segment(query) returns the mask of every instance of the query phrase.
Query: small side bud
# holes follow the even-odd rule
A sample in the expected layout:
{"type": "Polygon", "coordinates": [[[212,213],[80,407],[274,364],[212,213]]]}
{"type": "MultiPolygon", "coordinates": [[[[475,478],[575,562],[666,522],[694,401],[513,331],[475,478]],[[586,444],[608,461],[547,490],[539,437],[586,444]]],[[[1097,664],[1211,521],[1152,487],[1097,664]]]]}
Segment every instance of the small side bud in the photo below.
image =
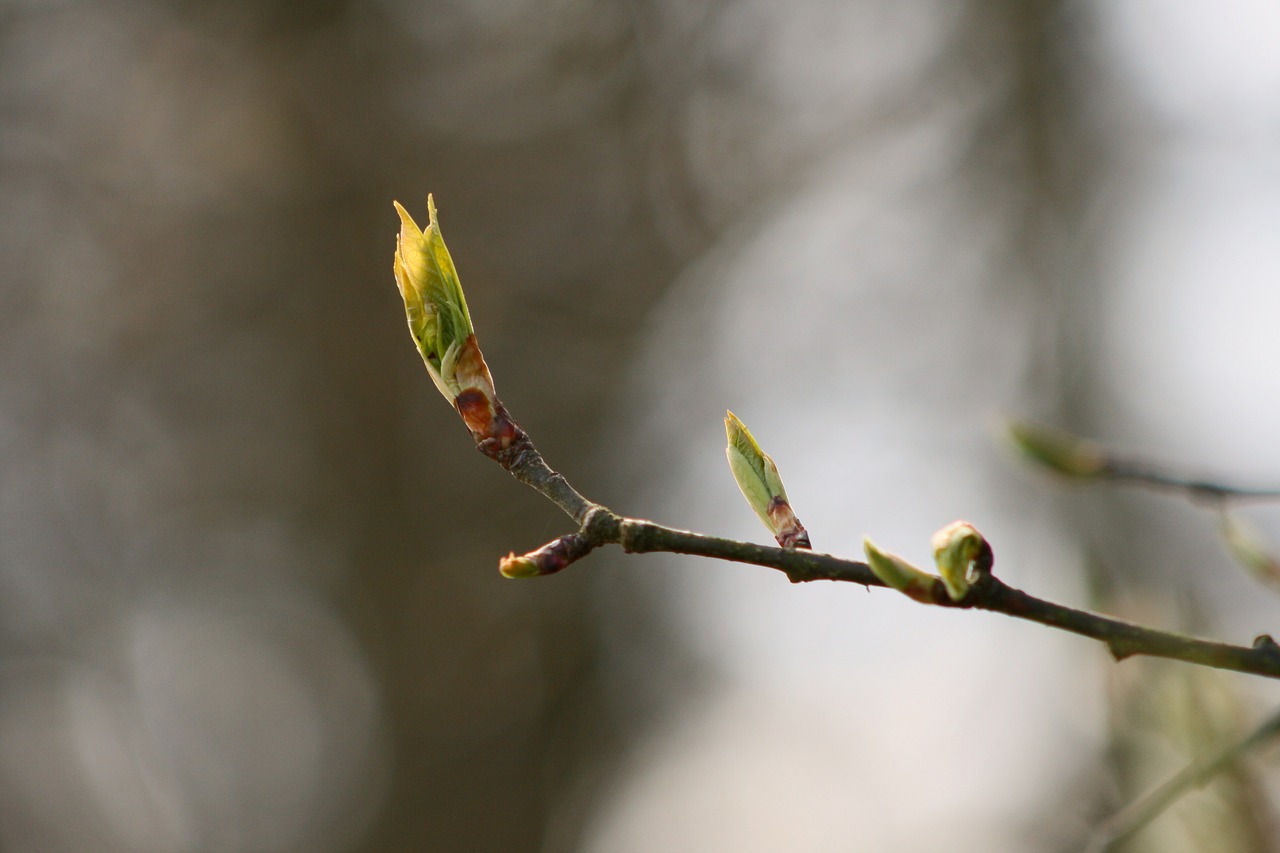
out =
{"type": "Polygon", "coordinates": [[[888,586],[921,603],[933,603],[933,591],[936,577],[919,569],[897,555],[880,550],[869,537],[864,537],[864,550],[868,564],[875,575],[888,586]]]}
{"type": "Polygon", "coordinates": [[[509,578],[519,578],[538,577],[557,573],[584,556],[596,547],[588,536],[580,532],[561,536],[534,551],[522,555],[510,554],[500,560],[499,570],[502,575],[509,578]]]}
{"type": "Polygon", "coordinates": [[[935,532],[931,541],[935,560],[942,580],[952,601],[960,601],[968,592],[972,584],[985,574],[989,573],[991,564],[991,548],[980,532],[968,522],[956,521],[935,532]]]}
{"type": "Polygon", "coordinates": [[[1007,434],[1016,447],[1029,458],[1063,475],[1084,478],[1098,476],[1106,472],[1107,459],[1106,453],[1099,445],[1058,429],[1027,421],[1012,420],[1007,425],[1007,434]]]}
{"type": "Polygon", "coordinates": [[[775,463],[761,448],[743,422],[730,411],[725,416],[725,426],[728,443],[726,453],[730,469],[740,490],[750,506],[774,536],[781,547],[807,549],[811,547],[807,532],[796,516],[789,502],[775,463]]]}
{"type": "Polygon", "coordinates": [[[1280,560],[1250,525],[1243,520],[1224,513],[1221,517],[1219,529],[1223,541],[1232,557],[1256,578],[1270,585],[1280,585],[1280,560]]]}

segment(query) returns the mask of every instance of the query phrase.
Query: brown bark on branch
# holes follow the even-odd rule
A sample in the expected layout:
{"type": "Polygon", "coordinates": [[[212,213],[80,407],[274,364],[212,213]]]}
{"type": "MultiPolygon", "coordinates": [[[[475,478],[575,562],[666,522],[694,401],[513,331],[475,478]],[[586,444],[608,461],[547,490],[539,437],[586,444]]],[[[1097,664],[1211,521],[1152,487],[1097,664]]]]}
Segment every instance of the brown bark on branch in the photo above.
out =
{"type": "MultiPolygon", "coordinates": [[[[513,457],[503,462],[512,475],[550,499],[580,524],[580,530],[525,556],[535,565],[546,564],[548,571],[524,571],[523,576],[552,573],[603,545],[617,544],[629,553],[669,552],[757,565],[782,571],[794,583],[825,580],[857,583],[868,587],[884,585],[866,563],[812,551],[781,548],[728,539],[667,527],[650,521],[624,517],[583,497],[559,474],[550,469],[530,441],[513,457]],[[556,557],[549,561],[544,556],[550,551],[556,557]]],[[[938,606],[991,611],[1073,633],[1102,642],[1117,661],[1134,656],[1160,657],[1221,669],[1275,678],[1280,677],[1280,647],[1267,635],[1260,635],[1252,646],[1239,646],[1153,628],[1043,600],[1007,585],[989,572],[978,579],[961,601],[952,601],[939,577],[926,600],[938,606]]]]}

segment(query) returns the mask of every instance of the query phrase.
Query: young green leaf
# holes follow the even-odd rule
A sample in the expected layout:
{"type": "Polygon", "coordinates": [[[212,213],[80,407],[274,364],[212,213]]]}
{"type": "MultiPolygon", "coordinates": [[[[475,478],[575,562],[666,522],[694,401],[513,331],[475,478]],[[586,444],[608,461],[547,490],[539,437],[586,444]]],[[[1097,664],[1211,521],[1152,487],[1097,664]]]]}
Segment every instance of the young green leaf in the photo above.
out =
{"type": "Polygon", "coordinates": [[[743,422],[730,411],[725,418],[727,441],[726,454],[731,472],[745,499],[783,548],[811,548],[807,532],[792,510],[775,463],[761,448],[743,422]]]}

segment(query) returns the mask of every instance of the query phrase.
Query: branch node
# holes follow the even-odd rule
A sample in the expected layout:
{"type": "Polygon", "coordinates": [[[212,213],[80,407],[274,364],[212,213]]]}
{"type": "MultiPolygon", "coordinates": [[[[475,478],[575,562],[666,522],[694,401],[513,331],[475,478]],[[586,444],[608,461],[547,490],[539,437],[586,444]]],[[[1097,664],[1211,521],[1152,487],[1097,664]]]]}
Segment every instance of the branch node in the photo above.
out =
{"type": "Polygon", "coordinates": [[[1280,655],[1280,647],[1270,634],[1265,633],[1256,637],[1252,643],[1252,647],[1257,650],[1273,655],[1280,655]]]}
{"type": "Polygon", "coordinates": [[[1110,654],[1116,662],[1120,662],[1136,654],[1140,653],[1140,649],[1135,648],[1133,643],[1128,642],[1121,638],[1108,638],[1104,640],[1110,654]]]}
{"type": "Polygon", "coordinates": [[[615,514],[607,508],[594,503],[586,513],[581,524],[580,533],[596,546],[619,540],[619,530],[622,520],[615,514]]]}

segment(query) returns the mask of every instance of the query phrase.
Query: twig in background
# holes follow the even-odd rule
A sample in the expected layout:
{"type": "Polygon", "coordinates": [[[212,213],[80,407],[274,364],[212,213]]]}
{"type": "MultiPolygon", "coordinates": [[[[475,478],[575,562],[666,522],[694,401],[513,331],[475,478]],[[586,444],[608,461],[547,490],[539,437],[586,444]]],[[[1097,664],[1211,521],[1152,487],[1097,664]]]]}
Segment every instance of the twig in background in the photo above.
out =
{"type": "Polygon", "coordinates": [[[1228,513],[1230,504],[1248,501],[1280,501],[1280,490],[1268,488],[1242,487],[1202,478],[1190,477],[1149,462],[1123,456],[1099,444],[1056,428],[1028,421],[1012,420],[1007,423],[1007,433],[1014,444],[1025,456],[1058,473],[1072,478],[1134,485],[1179,494],[1196,504],[1206,504],[1219,513],[1218,533],[1230,555],[1253,576],[1272,587],[1280,587],[1280,560],[1244,521],[1228,513]]]}
{"type": "Polygon", "coordinates": [[[1151,462],[1120,454],[1098,443],[1047,425],[1017,419],[1007,422],[1007,432],[1014,445],[1029,458],[1052,470],[1069,477],[1130,484],[1179,493],[1193,501],[1219,506],[1225,503],[1243,501],[1280,501],[1280,489],[1238,486],[1211,479],[1187,476],[1151,462]]]}

